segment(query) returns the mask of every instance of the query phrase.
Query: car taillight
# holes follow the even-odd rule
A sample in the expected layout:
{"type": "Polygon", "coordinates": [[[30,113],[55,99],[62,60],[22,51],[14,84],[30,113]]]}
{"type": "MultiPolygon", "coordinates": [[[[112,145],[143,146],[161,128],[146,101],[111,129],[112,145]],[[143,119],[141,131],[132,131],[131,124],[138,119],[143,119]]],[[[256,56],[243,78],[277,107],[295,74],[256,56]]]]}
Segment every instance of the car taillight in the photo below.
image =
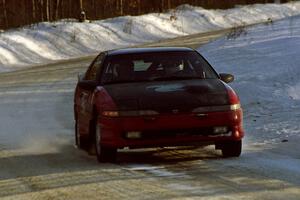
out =
{"type": "Polygon", "coordinates": [[[96,104],[98,112],[101,113],[102,116],[109,117],[126,117],[145,116],[151,116],[158,115],[159,113],[155,111],[151,110],[143,110],[123,111],[119,111],[117,107],[112,98],[104,88],[99,86],[98,88],[97,86],[96,97],[96,104]]]}
{"type": "Polygon", "coordinates": [[[239,104],[232,104],[234,105],[230,105],[230,110],[234,110],[232,111],[237,110],[241,108],[241,105],[239,104]]]}
{"type": "Polygon", "coordinates": [[[118,111],[103,111],[102,114],[103,116],[108,117],[119,117],[120,115],[118,111]]]}
{"type": "Polygon", "coordinates": [[[197,116],[203,117],[201,116],[207,116],[203,113],[216,112],[231,111],[235,111],[241,109],[241,106],[239,98],[232,88],[230,86],[226,85],[227,93],[228,93],[229,103],[226,105],[208,106],[206,106],[198,107],[192,110],[193,113],[197,113],[197,116]]]}
{"type": "Polygon", "coordinates": [[[230,110],[237,110],[241,108],[240,101],[238,96],[235,92],[230,86],[226,85],[226,90],[227,88],[228,95],[230,106],[230,110]]]}
{"type": "Polygon", "coordinates": [[[98,88],[97,86],[96,97],[96,101],[97,111],[103,115],[105,116],[116,117],[118,116],[117,107],[112,98],[104,88],[99,86],[98,88]]]}
{"type": "Polygon", "coordinates": [[[231,111],[235,111],[241,109],[241,106],[239,98],[232,88],[230,86],[226,85],[227,93],[228,93],[229,103],[228,105],[210,106],[198,107],[192,110],[193,113],[198,113],[197,116],[206,116],[206,115],[202,113],[216,112],[231,111]]]}

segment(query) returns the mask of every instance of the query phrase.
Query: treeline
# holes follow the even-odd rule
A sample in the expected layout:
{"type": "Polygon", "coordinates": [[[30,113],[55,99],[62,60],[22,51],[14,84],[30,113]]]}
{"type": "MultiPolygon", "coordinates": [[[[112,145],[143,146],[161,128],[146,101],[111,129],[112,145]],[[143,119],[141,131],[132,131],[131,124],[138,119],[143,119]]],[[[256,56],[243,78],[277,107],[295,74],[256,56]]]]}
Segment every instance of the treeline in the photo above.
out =
{"type": "MultiPolygon", "coordinates": [[[[174,8],[182,4],[189,4],[199,6],[206,8],[230,8],[237,4],[268,3],[274,2],[274,0],[0,0],[0,29],[6,29],[44,21],[53,21],[66,18],[75,18],[79,19],[81,11],[85,12],[87,18],[92,20],[97,19],[101,19],[125,15],[138,15],[151,12],[162,12],[172,8],[174,8]]],[[[281,0],[281,2],[285,2],[288,0],[281,0]]]]}

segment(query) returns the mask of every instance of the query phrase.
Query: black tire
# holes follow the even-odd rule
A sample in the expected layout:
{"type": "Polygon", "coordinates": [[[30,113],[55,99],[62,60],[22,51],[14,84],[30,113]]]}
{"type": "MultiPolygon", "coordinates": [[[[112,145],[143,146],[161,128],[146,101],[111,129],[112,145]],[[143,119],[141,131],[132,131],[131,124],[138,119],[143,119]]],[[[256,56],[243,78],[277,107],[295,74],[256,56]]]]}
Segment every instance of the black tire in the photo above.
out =
{"type": "Polygon", "coordinates": [[[104,148],[102,144],[101,146],[101,129],[98,123],[96,121],[95,125],[95,129],[94,140],[95,148],[97,159],[99,163],[106,162],[115,162],[116,159],[117,149],[105,147],[104,148]]]}
{"type": "Polygon", "coordinates": [[[80,136],[79,131],[78,123],[76,119],[75,122],[75,144],[78,149],[86,149],[88,145],[88,141],[84,138],[80,136]]]}
{"type": "Polygon", "coordinates": [[[79,129],[78,131],[79,127],[78,129],[78,123],[76,119],[75,121],[75,144],[77,148],[82,149],[82,144],[80,138],[79,129]]]}
{"type": "Polygon", "coordinates": [[[239,157],[241,155],[242,149],[242,142],[241,140],[239,141],[231,141],[225,142],[221,144],[221,148],[223,157],[239,157]]]}

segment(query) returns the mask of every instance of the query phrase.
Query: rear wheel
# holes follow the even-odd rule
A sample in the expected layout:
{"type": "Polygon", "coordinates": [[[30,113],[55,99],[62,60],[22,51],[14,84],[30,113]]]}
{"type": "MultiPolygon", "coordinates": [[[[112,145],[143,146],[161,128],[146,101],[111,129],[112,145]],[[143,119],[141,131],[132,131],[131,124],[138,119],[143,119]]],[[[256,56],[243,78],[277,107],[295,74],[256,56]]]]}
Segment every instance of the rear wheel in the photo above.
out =
{"type": "Polygon", "coordinates": [[[87,149],[89,145],[89,141],[87,137],[82,137],[84,136],[80,135],[79,129],[78,122],[79,121],[75,120],[75,144],[78,149],[87,149]]]}
{"type": "Polygon", "coordinates": [[[242,147],[242,142],[241,140],[239,141],[228,141],[221,144],[221,148],[223,157],[239,157],[241,155],[242,147]]]}
{"type": "Polygon", "coordinates": [[[116,156],[117,150],[113,148],[102,147],[104,146],[101,143],[101,128],[97,122],[96,121],[95,136],[94,138],[95,142],[95,146],[96,154],[98,162],[113,162],[116,160],[116,156]]]}
{"type": "Polygon", "coordinates": [[[75,144],[77,148],[82,149],[86,148],[87,146],[87,140],[82,137],[81,136],[79,130],[79,128],[77,120],[75,120],[75,144]]]}

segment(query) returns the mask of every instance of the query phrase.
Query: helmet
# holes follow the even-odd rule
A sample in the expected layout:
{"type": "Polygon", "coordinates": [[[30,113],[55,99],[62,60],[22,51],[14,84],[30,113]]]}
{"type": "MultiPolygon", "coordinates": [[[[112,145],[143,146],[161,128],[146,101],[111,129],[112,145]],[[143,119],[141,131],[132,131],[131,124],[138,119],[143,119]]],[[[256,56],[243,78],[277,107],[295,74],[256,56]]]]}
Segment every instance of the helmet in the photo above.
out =
{"type": "Polygon", "coordinates": [[[182,71],[182,62],[181,62],[178,60],[166,60],[168,61],[164,61],[162,64],[167,75],[171,75],[176,73],[180,71],[182,71]]]}

